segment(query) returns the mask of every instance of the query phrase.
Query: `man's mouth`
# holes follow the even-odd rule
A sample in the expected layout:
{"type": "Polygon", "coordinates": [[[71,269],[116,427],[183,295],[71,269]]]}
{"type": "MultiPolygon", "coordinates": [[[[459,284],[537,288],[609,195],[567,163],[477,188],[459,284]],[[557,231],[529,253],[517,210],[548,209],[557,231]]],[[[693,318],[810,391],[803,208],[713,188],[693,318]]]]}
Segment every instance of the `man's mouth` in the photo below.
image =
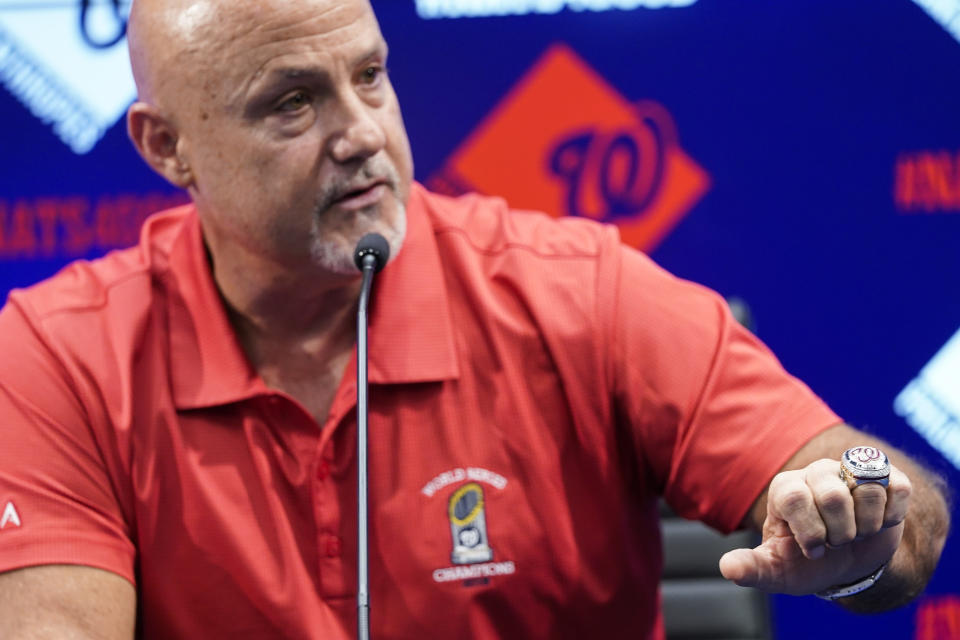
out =
{"type": "Polygon", "coordinates": [[[384,181],[378,180],[348,191],[333,201],[333,205],[343,209],[354,211],[371,206],[379,202],[385,194],[388,187],[384,181]]]}

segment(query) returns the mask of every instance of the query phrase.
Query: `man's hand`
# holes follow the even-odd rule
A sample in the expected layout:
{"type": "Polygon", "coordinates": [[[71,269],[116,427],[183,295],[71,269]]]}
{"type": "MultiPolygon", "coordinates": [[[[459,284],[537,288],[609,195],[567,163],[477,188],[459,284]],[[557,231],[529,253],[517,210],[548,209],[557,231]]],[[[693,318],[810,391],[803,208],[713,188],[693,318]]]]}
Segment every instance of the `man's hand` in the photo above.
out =
{"type": "Polygon", "coordinates": [[[937,564],[949,526],[949,514],[941,488],[941,481],[894,448],[848,426],[838,425],[821,433],[799,450],[775,477],[744,520],[744,526],[762,530],[762,543],[756,549],[739,549],[726,553],[719,562],[722,575],[738,584],[775,592],[802,595],[857,582],[874,573],[881,565],[888,564],[877,584],[858,594],[837,599],[838,603],[852,610],[863,612],[884,610],[907,603],[923,590],[937,564]],[[849,448],[865,444],[882,449],[890,459],[891,471],[887,488],[875,483],[862,484],[850,490],[840,476],[840,455],[849,448]]]}
{"type": "Polygon", "coordinates": [[[724,576],[742,586],[750,586],[769,591],[800,595],[812,593],[834,586],[852,583],[871,574],[890,560],[900,543],[912,491],[910,479],[895,467],[891,469],[888,488],[872,482],[858,486],[851,491],[839,476],[840,460],[820,459],[801,469],[782,472],[773,479],[768,490],[766,518],[762,530],[762,544],[754,549],[738,549],[725,554],[719,564],[724,576]]]}

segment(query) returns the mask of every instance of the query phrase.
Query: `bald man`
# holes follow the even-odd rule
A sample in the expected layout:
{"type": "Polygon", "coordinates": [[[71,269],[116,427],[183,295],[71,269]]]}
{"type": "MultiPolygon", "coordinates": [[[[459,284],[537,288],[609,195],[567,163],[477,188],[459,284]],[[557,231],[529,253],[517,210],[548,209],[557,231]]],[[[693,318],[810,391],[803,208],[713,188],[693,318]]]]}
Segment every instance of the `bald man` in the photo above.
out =
{"type": "Polygon", "coordinates": [[[585,221],[556,222],[477,195],[452,201],[412,183],[412,159],[397,100],[385,71],[387,48],[366,0],[136,0],[129,21],[130,51],[140,99],[128,112],[129,135],[147,164],[189,194],[194,204],[150,219],[139,247],[72,268],[29,291],[13,294],[0,316],[0,460],[0,627],[9,638],[350,638],[355,634],[354,317],[359,281],[352,254],[361,235],[380,232],[392,248],[372,312],[372,634],[378,638],[496,638],[661,637],[656,595],[660,563],[655,500],[664,494],[678,512],[726,530],[745,525],[764,532],[761,547],[730,552],[720,561],[723,575],[740,584],[797,595],[818,593],[856,611],[876,611],[900,605],[920,593],[936,565],[947,531],[948,512],[934,479],[903,454],[845,425],[805,387],[784,372],[765,348],[733,322],[718,296],[664,273],[639,254],[619,245],[614,230],[585,221]],[[848,475],[841,477],[841,456],[847,449],[848,475]]]}

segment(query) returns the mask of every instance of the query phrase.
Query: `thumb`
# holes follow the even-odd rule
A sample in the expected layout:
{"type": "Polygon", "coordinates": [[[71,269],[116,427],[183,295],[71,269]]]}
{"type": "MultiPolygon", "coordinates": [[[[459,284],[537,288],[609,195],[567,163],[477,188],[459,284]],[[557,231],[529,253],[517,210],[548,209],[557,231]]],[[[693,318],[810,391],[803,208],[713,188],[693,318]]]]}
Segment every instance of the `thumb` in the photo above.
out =
{"type": "Polygon", "coordinates": [[[751,587],[760,586],[763,569],[763,555],[760,549],[750,549],[743,548],[732,550],[726,553],[720,558],[719,565],[720,571],[724,578],[732,581],[740,586],[751,587]]]}

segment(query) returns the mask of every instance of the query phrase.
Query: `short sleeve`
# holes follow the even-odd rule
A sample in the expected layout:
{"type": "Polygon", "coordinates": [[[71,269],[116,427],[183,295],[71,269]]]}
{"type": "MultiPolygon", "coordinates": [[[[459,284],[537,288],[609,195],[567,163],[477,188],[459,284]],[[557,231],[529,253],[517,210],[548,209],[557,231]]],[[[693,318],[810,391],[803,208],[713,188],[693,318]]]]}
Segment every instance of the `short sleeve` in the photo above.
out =
{"type": "Polygon", "coordinates": [[[110,446],[91,424],[85,406],[55,352],[37,328],[38,320],[29,316],[27,310],[11,300],[0,312],[0,515],[0,572],[31,566],[51,564],[85,565],[111,571],[133,582],[135,550],[129,526],[117,497],[116,485],[105,460],[105,448],[110,446]]]}
{"type": "Polygon", "coordinates": [[[724,532],[738,528],[752,504],[789,458],[817,433],[842,421],[804,383],[787,373],[769,349],[736,322],[723,298],[706,288],[670,275],[639,252],[622,248],[617,279],[613,334],[612,386],[623,428],[628,429],[641,470],[677,513],[686,518],[701,520],[724,532]]]}

